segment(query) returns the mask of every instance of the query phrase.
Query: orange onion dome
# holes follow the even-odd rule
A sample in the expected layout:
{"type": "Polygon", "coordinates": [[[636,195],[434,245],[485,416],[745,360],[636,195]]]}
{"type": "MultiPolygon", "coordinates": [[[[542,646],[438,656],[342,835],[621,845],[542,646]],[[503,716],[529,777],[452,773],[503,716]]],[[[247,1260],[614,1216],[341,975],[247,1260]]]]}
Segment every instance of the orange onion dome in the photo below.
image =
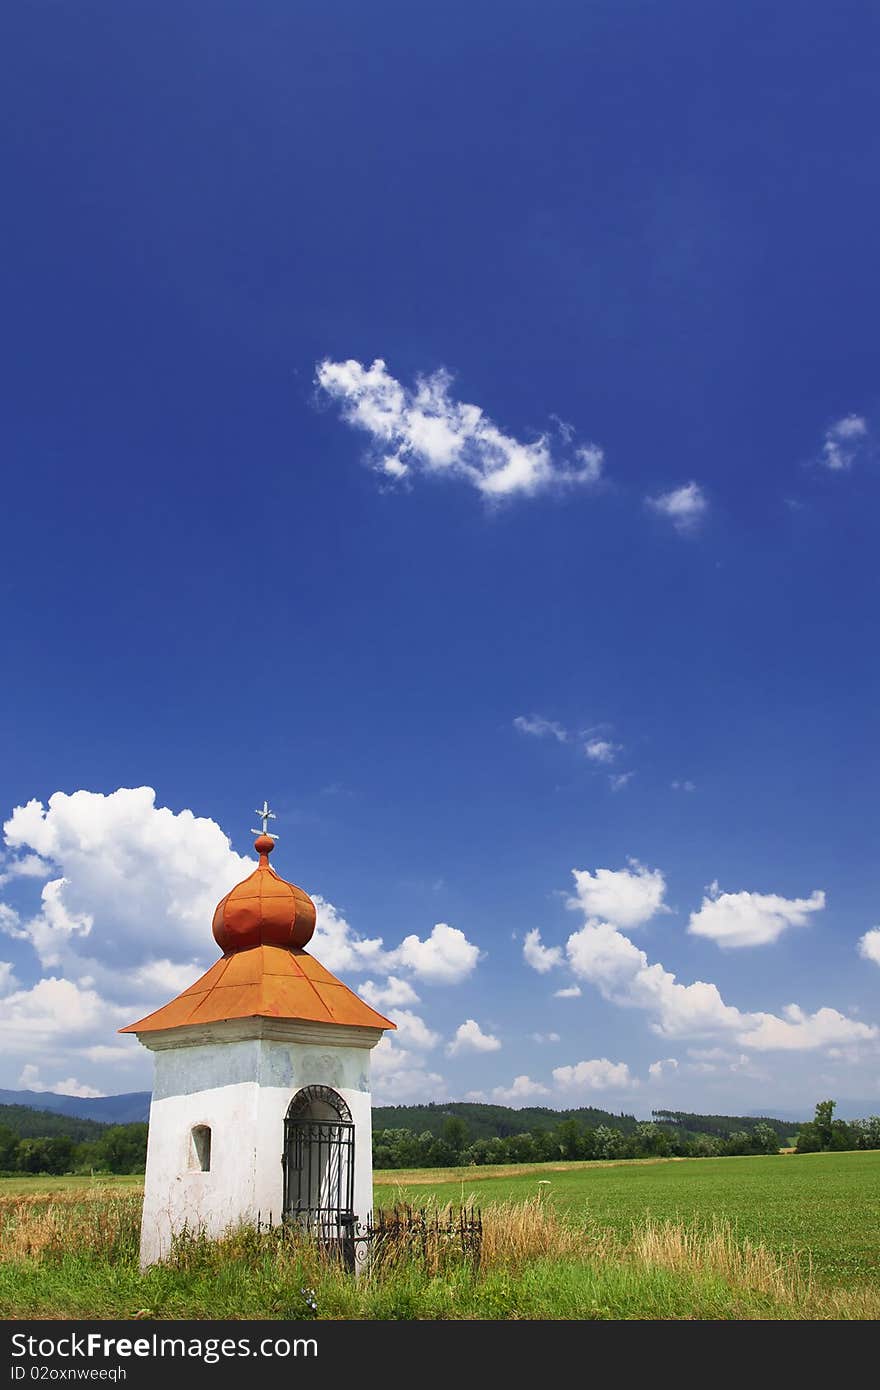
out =
{"type": "Polygon", "coordinates": [[[303,949],[312,937],[316,919],[316,908],[310,897],[300,888],[284,880],[270,867],[268,857],[274,848],[274,840],[264,833],[256,839],[254,847],[260,855],[259,865],[251,875],[232,889],[218,904],[213,919],[213,936],[226,955],[262,944],[303,949]]]}

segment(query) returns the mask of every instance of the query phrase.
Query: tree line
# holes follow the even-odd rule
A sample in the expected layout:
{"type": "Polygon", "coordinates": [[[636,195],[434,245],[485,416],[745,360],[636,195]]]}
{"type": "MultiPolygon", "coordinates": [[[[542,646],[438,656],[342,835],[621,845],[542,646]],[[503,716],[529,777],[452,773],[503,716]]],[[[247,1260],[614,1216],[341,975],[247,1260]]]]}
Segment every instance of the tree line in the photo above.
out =
{"type": "Polygon", "coordinates": [[[752,1129],[735,1131],[723,1138],[712,1135],[686,1137],[655,1122],[637,1122],[629,1134],[607,1125],[585,1127],[573,1119],[564,1119],[554,1128],[470,1141],[465,1123],[459,1116],[448,1117],[439,1136],[427,1131],[417,1134],[405,1129],[383,1129],[373,1132],[373,1160],[376,1168],[455,1167],[473,1165],[545,1162],[559,1160],[599,1160],[653,1157],[715,1157],[728,1155],[777,1153],[780,1146],[776,1130],[759,1121],[752,1129]]]}
{"type": "MultiPolygon", "coordinates": [[[[544,1162],[563,1160],[600,1160],[657,1157],[703,1158],[776,1154],[793,1136],[785,1132],[798,1126],[765,1118],[703,1117],[682,1112],[655,1112],[655,1122],[635,1122],[628,1132],[606,1124],[590,1127],[569,1116],[550,1128],[474,1139],[461,1115],[447,1115],[439,1134],[426,1129],[419,1134],[404,1128],[383,1128],[373,1131],[373,1160],[375,1168],[424,1168],[544,1162]],[[705,1132],[688,1132],[703,1119],[709,1120],[705,1132]]],[[[850,1122],[833,1119],[834,1100],[818,1103],[814,1120],[799,1126],[795,1145],[797,1153],[880,1148],[880,1116],[850,1122]]]]}
{"type": "Polygon", "coordinates": [[[78,1139],[67,1133],[55,1133],[47,1135],[20,1135],[8,1124],[0,1124],[0,1176],[27,1174],[83,1174],[93,1172],[105,1172],[120,1174],[144,1172],[145,1166],[148,1125],[143,1122],[112,1126],[96,1126],[101,1132],[94,1138],[78,1139]]]}

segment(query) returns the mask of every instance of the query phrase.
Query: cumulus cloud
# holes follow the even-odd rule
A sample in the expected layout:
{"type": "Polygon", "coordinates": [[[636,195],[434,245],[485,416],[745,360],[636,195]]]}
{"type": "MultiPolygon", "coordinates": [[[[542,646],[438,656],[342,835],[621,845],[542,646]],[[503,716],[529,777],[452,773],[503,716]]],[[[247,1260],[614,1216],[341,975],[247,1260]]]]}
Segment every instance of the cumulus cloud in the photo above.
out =
{"type": "Polygon", "coordinates": [[[374,1104],[402,1104],[412,1101],[425,1102],[437,1098],[447,1088],[444,1078],[437,1073],[426,1069],[423,1059],[404,1048],[386,1034],[371,1052],[372,1093],[374,1104]]]}
{"type": "Polygon", "coordinates": [[[636,859],[629,858],[629,869],[613,870],[600,868],[593,874],[585,870],[574,870],[575,895],[567,901],[570,908],[582,910],[587,918],[599,918],[618,926],[631,928],[641,925],[659,912],[668,911],[663,902],[666,889],[665,878],[661,871],[647,868],[636,859]]]}
{"type": "Polygon", "coordinates": [[[523,945],[523,955],[527,964],[537,972],[542,974],[561,964],[563,959],[563,952],[560,946],[546,947],[541,943],[541,934],[539,929],[533,927],[526,935],[523,945]]]}
{"type": "Polygon", "coordinates": [[[17,983],[14,974],[13,966],[10,962],[0,961],[0,996],[7,994],[17,987],[17,983]]]}
{"type": "Polygon", "coordinates": [[[823,1007],[810,1014],[794,1003],[783,1007],[782,1017],[760,1012],[743,1016],[747,1024],[738,1039],[742,1045],[758,1050],[809,1050],[847,1043],[872,1040],[878,1036],[878,1028],[852,1020],[833,1008],[823,1007]]]}
{"type": "Polygon", "coordinates": [[[394,975],[389,975],[384,985],[378,984],[371,980],[364,981],[359,987],[358,992],[365,1000],[379,1010],[401,1007],[420,1002],[419,997],[409,982],[394,975]]]}
{"type": "Polygon", "coordinates": [[[31,987],[16,990],[4,998],[0,1019],[0,1054],[22,1054],[30,1058],[41,1053],[62,1053],[104,1036],[130,1021],[129,1010],[124,1006],[111,1006],[88,984],[51,976],[40,980],[31,987]]]}
{"type": "Polygon", "coordinates": [[[464,1052],[484,1052],[497,1051],[502,1047],[499,1039],[493,1035],[484,1033],[477,1021],[469,1018],[458,1027],[453,1038],[447,1045],[447,1055],[454,1056],[464,1052]]]}
{"type": "Polygon", "coordinates": [[[554,997],[559,998],[579,998],[582,994],[581,988],[577,985],[573,985],[558,989],[554,993],[554,997]]]}
{"type": "MultiPolygon", "coordinates": [[[[610,921],[597,921],[591,913],[585,925],[569,937],[566,947],[569,963],[575,976],[594,985],[609,1002],[646,1011],[651,1016],[653,1031],[668,1038],[725,1034],[741,1046],[765,1051],[772,1048],[804,1050],[874,1040],[880,1033],[877,1027],[853,1020],[830,1008],[821,1008],[811,1015],[790,1004],[780,1016],[762,1012],[743,1012],[725,1002],[715,984],[702,981],[683,984],[659,963],[650,963],[645,952],[639,948],[610,921]]],[[[584,902],[592,903],[588,893],[584,902]]],[[[596,881],[588,874],[589,883],[596,881]]]]}
{"type": "Polygon", "coordinates": [[[560,742],[567,742],[568,734],[564,727],[556,721],[549,720],[539,715],[534,714],[530,716],[518,716],[514,718],[513,725],[521,733],[540,738],[551,737],[560,742]]]}
{"type": "Polygon", "coordinates": [[[445,923],[437,923],[428,938],[422,940],[415,935],[407,936],[393,954],[393,962],[411,970],[416,977],[430,984],[456,984],[468,977],[474,970],[480,955],[479,948],[469,941],[462,931],[445,923]]]}
{"type": "Polygon", "coordinates": [[[880,926],[866,932],[860,939],[858,945],[859,954],[864,958],[880,966],[880,926]]]}
{"type": "Polygon", "coordinates": [[[554,1068],[552,1074],[557,1086],[564,1090],[589,1091],[626,1088],[637,1084],[636,1080],[631,1076],[628,1065],[622,1062],[614,1063],[605,1058],[580,1061],[575,1064],[554,1068]]]}
{"type": "Polygon", "coordinates": [[[560,1041],[560,1035],[555,1032],[550,1032],[545,1034],[538,1032],[530,1033],[530,1037],[536,1044],[543,1045],[549,1043],[556,1043],[560,1041]]]}
{"type": "Polygon", "coordinates": [[[648,1066],[649,1077],[654,1080],[658,1080],[678,1070],[679,1063],[677,1059],[671,1057],[655,1061],[648,1066]]]}
{"type": "Polygon", "coordinates": [[[696,530],[708,509],[708,501],[698,482],[692,481],[676,489],[645,499],[648,507],[671,522],[679,533],[686,534],[696,530]]]}
{"type": "Polygon", "coordinates": [[[489,500],[532,495],[554,487],[594,485],[602,475],[603,452],[596,444],[566,445],[566,458],[555,457],[547,434],[527,443],[503,432],[475,405],[459,402],[451,393],[451,377],[444,369],[417,378],[414,388],[406,387],[388,372],[384,361],[378,358],[368,367],[356,360],[336,361],[326,359],[317,364],[316,379],[319,388],[339,406],[345,422],[365,432],[372,441],[371,463],[388,481],[397,482],[419,474],[461,479],[489,500]]]}
{"type": "Polygon", "coordinates": [[[494,1100],[498,1103],[521,1108],[536,1099],[549,1095],[549,1089],[541,1083],[534,1081],[527,1075],[522,1074],[517,1076],[509,1087],[498,1086],[493,1089],[492,1094],[494,1100]]]}
{"type": "Polygon", "coordinates": [[[37,854],[27,854],[19,858],[5,860],[0,875],[0,886],[16,878],[25,877],[47,878],[51,871],[51,866],[37,854]]]}
{"type": "Polygon", "coordinates": [[[421,1017],[406,1009],[396,1009],[394,1021],[397,1025],[397,1031],[401,1044],[405,1047],[414,1047],[420,1050],[428,1050],[436,1046],[440,1039],[438,1034],[430,1029],[421,1017]]]}
{"type": "Polygon", "coordinates": [[[352,928],[345,916],[336,906],[319,894],[312,894],[316,909],[316,924],[309,950],[333,973],[353,972],[363,970],[383,970],[392,964],[390,953],[384,949],[382,938],[364,938],[352,928]]]}
{"type": "Polygon", "coordinates": [[[839,419],[830,426],[825,434],[820,455],[820,461],[825,468],[833,472],[848,471],[856,460],[864,444],[868,434],[867,421],[859,415],[849,414],[839,419]]]}
{"type": "Polygon", "coordinates": [[[721,893],[717,884],[713,883],[699,910],[691,914],[688,927],[689,933],[715,941],[722,948],[746,947],[774,943],[789,927],[806,925],[811,915],[825,907],[825,893],[818,889],[808,898],[790,900],[778,895],[746,892],[721,893]]]}
{"type": "Polygon", "coordinates": [[[104,1092],[84,1084],[71,1077],[48,1084],[41,1081],[38,1067],[33,1064],[27,1064],[23,1069],[17,1083],[19,1087],[33,1092],[58,1094],[81,1098],[94,1098],[102,1096],[104,1092]]]}
{"type": "Polygon", "coordinates": [[[130,973],[158,958],[177,963],[197,961],[203,970],[216,954],[209,927],[216,904],[232,885],[253,870],[253,861],[237,855],[215,821],[156,806],[152,788],[119,789],[108,795],[81,790],[70,795],[57,791],[45,806],[36,799],[16,808],[4,826],[6,842],[12,850],[38,855],[56,874],[42,888],[40,910],[20,926],[46,968],[62,967],[66,975],[94,974],[109,991],[128,993],[130,973]]]}

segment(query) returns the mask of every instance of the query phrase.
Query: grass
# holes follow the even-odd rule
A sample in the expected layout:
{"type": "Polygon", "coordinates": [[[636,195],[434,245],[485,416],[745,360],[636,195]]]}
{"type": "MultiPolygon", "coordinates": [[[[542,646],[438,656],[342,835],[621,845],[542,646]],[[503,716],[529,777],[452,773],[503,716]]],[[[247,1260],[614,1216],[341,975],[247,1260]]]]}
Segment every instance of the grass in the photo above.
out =
{"type": "Polygon", "coordinates": [[[832,1283],[880,1287],[880,1151],[689,1160],[654,1160],[600,1164],[567,1164],[439,1170],[432,1175],[419,1170],[376,1174],[376,1205],[393,1205],[394,1200],[452,1202],[474,1199],[478,1204],[527,1200],[541,1180],[548,1181],[556,1208],[576,1218],[587,1212],[592,1220],[622,1237],[644,1219],[709,1228],[720,1219],[742,1238],[762,1244],[784,1259],[794,1253],[811,1266],[815,1276],[832,1283]]]}
{"type": "Polygon", "coordinates": [[[483,1206],[484,1242],[482,1265],[475,1270],[454,1246],[384,1250],[371,1274],[355,1280],[286,1233],[239,1229],[216,1243],[192,1236],[179,1242],[170,1260],[142,1274],[136,1268],[141,1184],[116,1180],[0,1180],[0,1317],[303,1318],[314,1315],[308,1300],[313,1290],[319,1318],[617,1318],[880,1318],[880,1153],[590,1165],[538,1165],[447,1174],[377,1174],[376,1201],[389,1206],[402,1196],[421,1205],[473,1197],[483,1206]]]}

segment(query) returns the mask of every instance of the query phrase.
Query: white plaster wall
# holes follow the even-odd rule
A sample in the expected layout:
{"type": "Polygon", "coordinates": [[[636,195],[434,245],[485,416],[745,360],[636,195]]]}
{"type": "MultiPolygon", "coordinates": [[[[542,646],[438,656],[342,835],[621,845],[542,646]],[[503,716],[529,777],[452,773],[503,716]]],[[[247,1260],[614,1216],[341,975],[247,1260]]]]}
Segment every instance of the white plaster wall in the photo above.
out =
{"type": "Polygon", "coordinates": [[[371,1112],[368,1048],[271,1040],[266,1038],[167,1048],[156,1052],[155,1085],[150,1117],[140,1261],[144,1267],[168,1254],[173,1235],[185,1228],[202,1229],[214,1237],[242,1221],[281,1222],[283,1187],[282,1153],[285,1116],[292,1097],[305,1085],[330,1086],[348,1103],[355,1126],[355,1214],[364,1221],[372,1209],[371,1112]],[[189,1168],[192,1127],[211,1126],[211,1171],[204,1173],[189,1168]]]}

